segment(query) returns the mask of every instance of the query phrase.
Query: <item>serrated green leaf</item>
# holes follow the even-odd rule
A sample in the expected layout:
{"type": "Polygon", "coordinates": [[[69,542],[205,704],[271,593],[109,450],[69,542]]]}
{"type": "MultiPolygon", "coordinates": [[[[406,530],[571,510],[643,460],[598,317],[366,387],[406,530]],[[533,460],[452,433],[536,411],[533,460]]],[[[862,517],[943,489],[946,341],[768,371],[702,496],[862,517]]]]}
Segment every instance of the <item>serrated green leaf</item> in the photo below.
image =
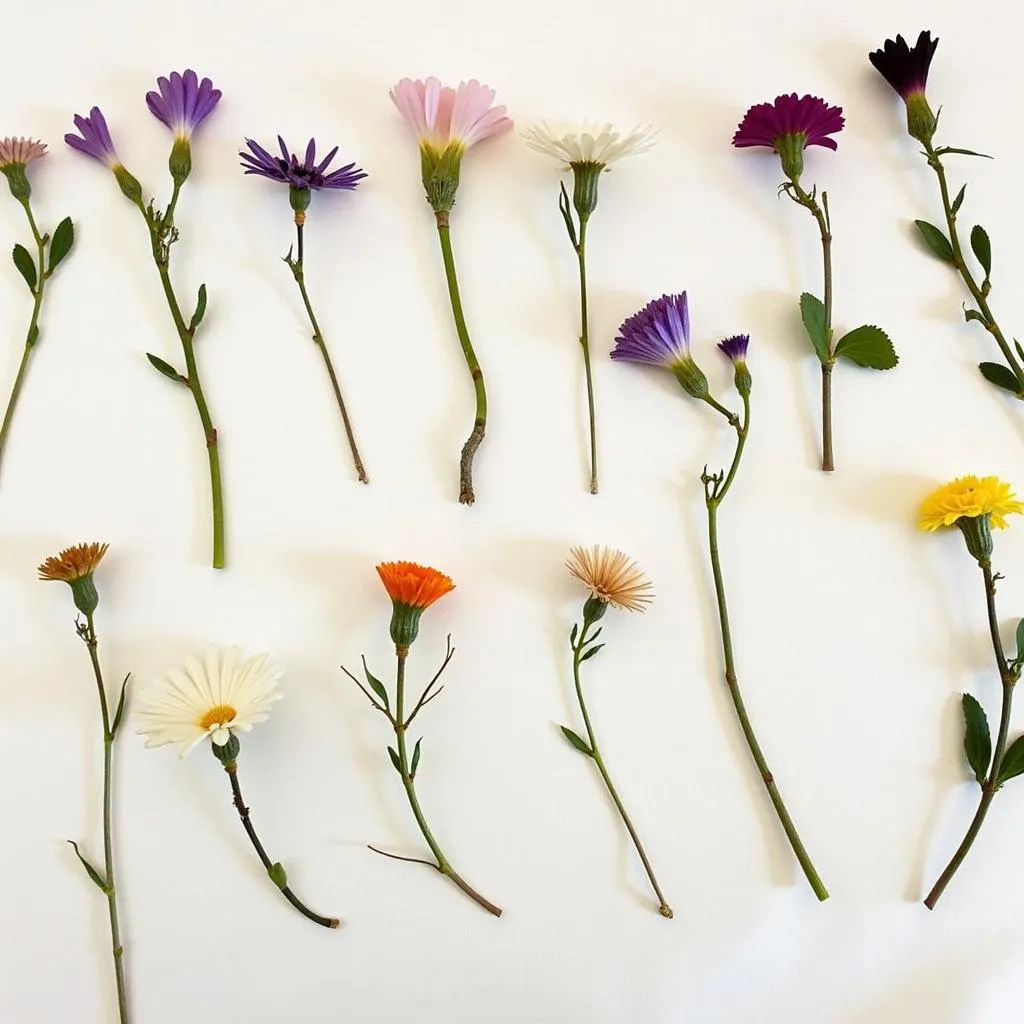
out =
{"type": "Polygon", "coordinates": [[[965,693],[962,697],[962,707],[964,718],[964,749],[967,760],[979,784],[983,783],[988,773],[992,753],[990,729],[986,715],[980,704],[972,695],[965,693]]]}
{"type": "Polygon", "coordinates": [[[69,253],[74,243],[74,226],[70,217],[65,217],[58,225],[49,244],[49,274],[53,272],[69,253]]]}
{"type": "Polygon", "coordinates": [[[1007,367],[1002,364],[990,362],[979,363],[979,369],[983,376],[992,384],[1015,395],[1019,395],[1021,390],[1020,383],[1014,373],[1007,367]]]}
{"type": "Polygon", "coordinates": [[[986,281],[989,278],[991,271],[991,244],[988,234],[981,225],[975,225],[971,232],[970,239],[972,250],[985,272],[986,281]]]}
{"type": "Polygon", "coordinates": [[[207,303],[207,292],[205,282],[199,287],[196,307],[190,322],[189,327],[190,333],[194,332],[201,322],[205,314],[207,303]]]}
{"type": "Polygon", "coordinates": [[[99,873],[82,854],[76,842],[72,840],[67,841],[73,848],[78,859],[90,878],[100,890],[106,893],[108,889],[107,883],[99,873]]]}
{"type": "Polygon", "coordinates": [[[389,709],[388,695],[386,689],[380,680],[375,677],[369,670],[364,657],[363,662],[364,672],[368,684],[381,701],[385,708],[389,709]]]}
{"type": "Polygon", "coordinates": [[[288,883],[286,871],[280,862],[274,862],[267,870],[268,875],[275,885],[280,889],[284,889],[288,883]]]}
{"type": "Polygon", "coordinates": [[[808,292],[803,292],[800,298],[801,319],[815,352],[822,363],[828,362],[831,357],[828,334],[826,327],[826,312],[823,303],[815,296],[808,292]]]}
{"type": "Polygon", "coordinates": [[[30,290],[34,292],[37,282],[37,270],[33,259],[26,248],[20,244],[15,244],[12,251],[12,260],[26,282],[30,290]]]}
{"type": "Polygon", "coordinates": [[[963,202],[965,195],[967,185],[965,183],[959,191],[951,206],[951,214],[955,217],[959,210],[963,202]]]}
{"type": "Polygon", "coordinates": [[[953,262],[954,256],[952,247],[946,236],[939,228],[923,220],[915,220],[914,222],[926,244],[934,255],[945,262],[953,262]]]}
{"type": "Polygon", "coordinates": [[[120,692],[119,699],[113,720],[110,728],[112,736],[116,734],[122,719],[125,708],[127,685],[130,679],[130,672],[124,678],[120,692]]]}
{"type": "Polygon", "coordinates": [[[402,772],[400,759],[396,751],[389,745],[388,750],[393,765],[396,771],[400,774],[402,772]]]}
{"type": "Polygon", "coordinates": [[[159,357],[151,353],[146,353],[147,358],[153,367],[166,377],[180,384],[188,384],[187,378],[178,372],[171,364],[159,357]]]}
{"type": "Polygon", "coordinates": [[[604,644],[597,644],[586,651],[579,660],[581,664],[595,655],[603,648],[604,644]]]}
{"type": "Polygon", "coordinates": [[[897,366],[898,359],[891,341],[884,331],[873,325],[862,325],[849,332],[840,339],[835,349],[835,355],[861,366],[878,370],[887,370],[897,366]]]}
{"type": "Polygon", "coordinates": [[[422,737],[417,740],[414,749],[410,769],[410,776],[415,776],[419,764],[421,748],[422,737]]]}
{"type": "Polygon", "coordinates": [[[1024,773],[1024,735],[1019,735],[1005,751],[1000,764],[996,783],[999,787],[1008,780],[1024,773]]]}
{"type": "Polygon", "coordinates": [[[985,323],[985,317],[980,311],[972,308],[965,308],[964,313],[966,322],[977,321],[983,324],[985,323]]]}
{"type": "Polygon", "coordinates": [[[589,757],[593,757],[593,753],[589,745],[577,734],[572,730],[565,726],[560,726],[562,733],[572,746],[582,753],[589,757]]]}

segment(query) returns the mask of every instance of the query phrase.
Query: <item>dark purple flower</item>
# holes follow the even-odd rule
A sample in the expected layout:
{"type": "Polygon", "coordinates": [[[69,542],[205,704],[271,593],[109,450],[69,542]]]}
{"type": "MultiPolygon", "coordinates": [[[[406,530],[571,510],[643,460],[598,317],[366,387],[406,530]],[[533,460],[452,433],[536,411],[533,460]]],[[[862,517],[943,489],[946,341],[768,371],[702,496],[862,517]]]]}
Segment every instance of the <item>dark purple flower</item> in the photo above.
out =
{"type": "Polygon", "coordinates": [[[146,94],[146,101],[151,113],[168,127],[178,138],[189,139],[197,127],[213,110],[222,95],[221,91],[213,87],[212,81],[208,78],[199,79],[195,71],[188,69],[184,73],[172,72],[169,77],[158,77],[157,82],[159,92],[151,91],[146,94]]]}
{"type": "Polygon", "coordinates": [[[925,91],[930,64],[938,43],[938,39],[932,39],[930,31],[922,31],[912,49],[901,35],[897,35],[896,40],[887,39],[882,49],[869,53],[869,60],[895,91],[906,101],[913,93],[925,91]]]}
{"type": "Polygon", "coordinates": [[[739,148],[763,146],[777,150],[779,141],[786,136],[802,136],[803,147],[817,145],[836,150],[838,144],[830,136],[842,130],[844,123],[842,108],[828,105],[823,99],[809,95],[799,97],[794,93],[776,97],[774,102],[754,105],[748,110],[733,137],[732,144],[739,148]]]}
{"type": "Polygon", "coordinates": [[[732,362],[736,363],[745,362],[749,343],[749,335],[741,334],[730,337],[719,342],[718,347],[732,362]]]}
{"type": "Polygon", "coordinates": [[[685,291],[675,295],[665,295],[649,303],[642,309],[624,321],[620,328],[611,355],[613,359],[672,367],[676,364],[691,359],[689,349],[689,319],[687,295],[685,291]]]}
{"type": "Polygon", "coordinates": [[[257,175],[288,185],[293,189],[304,190],[337,189],[354,190],[361,179],[367,176],[363,170],[350,163],[329,173],[325,172],[339,150],[336,146],[317,164],[315,140],[311,138],[308,143],[304,158],[301,163],[296,155],[290,153],[282,137],[277,136],[282,157],[275,157],[252,139],[246,139],[246,143],[252,153],[240,152],[244,173],[257,175]]]}
{"type": "Polygon", "coordinates": [[[113,145],[105,119],[99,108],[94,106],[87,117],[75,115],[74,124],[80,135],[69,133],[65,135],[64,140],[70,147],[95,159],[112,169],[121,164],[113,145]]]}

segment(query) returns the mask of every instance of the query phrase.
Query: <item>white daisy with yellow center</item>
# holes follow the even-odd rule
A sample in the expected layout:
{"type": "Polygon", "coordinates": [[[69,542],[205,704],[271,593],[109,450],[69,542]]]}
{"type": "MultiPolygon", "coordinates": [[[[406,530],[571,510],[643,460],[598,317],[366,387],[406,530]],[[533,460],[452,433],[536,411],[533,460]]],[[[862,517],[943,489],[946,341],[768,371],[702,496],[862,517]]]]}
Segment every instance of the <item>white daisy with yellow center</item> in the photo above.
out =
{"type": "Polygon", "coordinates": [[[207,737],[218,747],[227,744],[234,732],[246,732],[268,717],[271,705],[283,695],[275,691],[282,672],[280,667],[270,664],[265,653],[245,658],[238,647],[210,647],[202,657],[190,657],[181,669],[171,670],[141,695],[136,717],[140,724],[139,733],[146,736],[146,747],[177,743],[182,758],[207,737]]]}

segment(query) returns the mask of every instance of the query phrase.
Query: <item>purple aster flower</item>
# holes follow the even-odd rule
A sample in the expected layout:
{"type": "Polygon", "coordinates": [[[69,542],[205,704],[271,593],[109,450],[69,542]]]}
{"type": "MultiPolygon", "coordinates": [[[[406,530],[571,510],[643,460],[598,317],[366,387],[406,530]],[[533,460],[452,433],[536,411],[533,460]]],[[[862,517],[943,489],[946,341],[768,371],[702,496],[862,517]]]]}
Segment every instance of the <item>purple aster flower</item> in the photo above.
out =
{"type": "Polygon", "coordinates": [[[869,60],[906,103],[908,134],[929,147],[936,128],[937,120],[925,96],[925,90],[931,61],[939,40],[931,38],[930,31],[922,31],[912,49],[901,35],[897,35],[896,40],[886,40],[882,49],[869,53],[869,60]]]}
{"type": "Polygon", "coordinates": [[[738,148],[765,147],[773,149],[781,158],[784,172],[792,179],[798,179],[803,169],[803,149],[815,145],[837,150],[837,142],[830,136],[842,130],[844,123],[842,108],[828,105],[823,99],[809,95],[798,97],[796,93],[776,97],[773,103],[763,103],[752,106],[745,115],[733,137],[732,144],[738,148]]]}
{"type": "Polygon", "coordinates": [[[74,124],[80,135],[69,133],[65,135],[64,140],[70,147],[99,161],[111,169],[121,164],[113,144],[105,119],[99,108],[94,106],[87,117],[75,115],[74,124]]]}
{"type": "Polygon", "coordinates": [[[741,334],[730,337],[719,342],[717,347],[734,363],[738,363],[745,362],[749,343],[749,335],[741,334]]]}
{"type": "Polygon", "coordinates": [[[222,95],[221,91],[213,87],[212,81],[208,78],[199,79],[195,71],[188,69],[184,73],[172,72],[169,77],[158,77],[157,82],[159,92],[151,91],[146,94],[146,102],[152,114],[169,128],[177,138],[189,139],[198,126],[213,110],[222,95]]]}
{"type": "Polygon", "coordinates": [[[308,142],[304,158],[301,162],[294,153],[290,153],[282,137],[278,135],[281,157],[274,156],[252,139],[245,139],[251,153],[239,152],[245,174],[255,174],[288,185],[294,189],[318,191],[322,189],[354,190],[366,174],[352,162],[327,174],[327,169],[339,150],[336,146],[317,164],[316,159],[316,149],[315,140],[311,138],[308,142]]]}

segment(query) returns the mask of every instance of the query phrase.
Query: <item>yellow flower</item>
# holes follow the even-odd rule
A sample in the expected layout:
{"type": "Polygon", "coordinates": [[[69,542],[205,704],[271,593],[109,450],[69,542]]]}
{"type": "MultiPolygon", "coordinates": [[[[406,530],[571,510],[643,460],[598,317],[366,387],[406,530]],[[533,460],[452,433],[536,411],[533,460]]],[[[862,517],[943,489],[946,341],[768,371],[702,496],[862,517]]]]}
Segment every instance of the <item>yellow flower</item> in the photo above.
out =
{"type": "Polygon", "coordinates": [[[942,527],[955,526],[961,518],[989,517],[992,526],[1001,529],[1007,528],[1006,515],[1024,513],[1024,504],[1017,500],[1010,485],[994,476],[979,478],[972,475],[958,478],[938,488],[923,500],[919,513],[918,528],[925,531],[934,531],[942,527]]]}

